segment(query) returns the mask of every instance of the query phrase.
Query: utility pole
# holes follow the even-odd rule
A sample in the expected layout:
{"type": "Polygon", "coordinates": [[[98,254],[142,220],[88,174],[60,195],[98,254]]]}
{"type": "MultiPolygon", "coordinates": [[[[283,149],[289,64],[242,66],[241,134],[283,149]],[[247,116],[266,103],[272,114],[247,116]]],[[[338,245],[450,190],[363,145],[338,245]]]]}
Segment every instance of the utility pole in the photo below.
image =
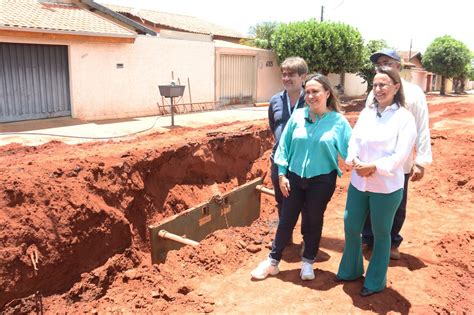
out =
{"type": "Polygon", "coordinates": [[[412,51],[412,39],[410,39],[410,46],[409,51],[408,62],[410,62],[412,51]]]}
{"type": "Polygon", "coordinates": [[[323,22],[324,18],[324,7],[322,4],[321,9],[321,14],[320,21],[323,22]]]}

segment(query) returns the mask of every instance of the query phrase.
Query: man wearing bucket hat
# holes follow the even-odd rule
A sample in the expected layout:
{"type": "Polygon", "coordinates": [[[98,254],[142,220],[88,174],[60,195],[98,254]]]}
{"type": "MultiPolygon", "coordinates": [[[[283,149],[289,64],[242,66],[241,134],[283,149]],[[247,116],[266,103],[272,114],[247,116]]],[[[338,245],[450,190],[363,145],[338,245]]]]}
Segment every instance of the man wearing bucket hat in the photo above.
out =
{"type": "MultiPolygon", "coordinates": [[[[432,162],[431,141],[430,136],[428,114],[428,108],[425,95],[419,86],[402,79],[402,83],[405,96],[405,100],[407,108],[414,116],[417,130],[417,136],[415,144],[416,151],[415,158],[412,156],[405,162],[404,167],[405,179],[403,197],[399,207],[396,212],[391,231],[391,247],[390,258],[396,260],[400,258],[400,253],[398,249],[403,239],[400,232],[406,217],[407,194],[409,180],[414,181],[418,181],[422,179],[424,175],[424,168],[432,162]]],[[[371,61],[375,67],[388,66],[401,72],[401,59],[395,50],[388,48],[384,48],[370,56],[371,61]]],[[[370,216],[368,216],[362,234],[362,241],[365,246],[371,248],[373,244],[373,235],[370,220],[370,216]]],[[[373,91],[371,91],[368,96],[366,102],[366,106],[372,103],[374,98],[373,91]]]]}

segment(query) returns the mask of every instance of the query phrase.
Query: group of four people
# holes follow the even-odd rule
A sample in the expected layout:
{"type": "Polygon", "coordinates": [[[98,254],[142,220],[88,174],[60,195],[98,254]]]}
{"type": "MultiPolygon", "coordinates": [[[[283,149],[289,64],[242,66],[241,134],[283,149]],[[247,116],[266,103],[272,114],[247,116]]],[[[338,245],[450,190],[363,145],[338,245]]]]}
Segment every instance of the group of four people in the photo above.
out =
{"type": "Polygon", "coordinates": [[[431,150],[429,137],[427,104],[421,89],[401,79],[400,74],[400,58],[396,52],[390,49],[384,49],[370,56],[376,67],[376,73],[373,83],[373,88],[353,130],[341,112],[339,100],[326,76],[319,74],[308,74],[308,67],[301,57],[289,57],[281,64],[282,80],[285,90],[275,95],[270,101],[269,114],[270,127],[275,137],[275,144],[271,157],[271,175],[279,217],[279,223],[269,256],[250,275],[257,280],[279,273],[278,265],[285,247],[289,242],[300,213],[302,217],[301,231],[304,243],[300,277],[304,280],[314,280],[313,264],[316,258],[322,233],[324,213],[336,187],[336,177],[343,175],[338,164],[338,155],[353,169],[344,215],[345,247],[335,281],[350,281],[360,279],[364,273],[362,250],[362,240],[373,250],[360,295],[367,296],[385,289],[387,271],[390,258],[398,259],[400,254],[397,249],[401,242],[400,230],[405,217],[408,179],[418,180],[423,177],[424,167],[431,162],[431,150]],[[410,159],[415,144],[416,154],[415,165],[410,159]]]}

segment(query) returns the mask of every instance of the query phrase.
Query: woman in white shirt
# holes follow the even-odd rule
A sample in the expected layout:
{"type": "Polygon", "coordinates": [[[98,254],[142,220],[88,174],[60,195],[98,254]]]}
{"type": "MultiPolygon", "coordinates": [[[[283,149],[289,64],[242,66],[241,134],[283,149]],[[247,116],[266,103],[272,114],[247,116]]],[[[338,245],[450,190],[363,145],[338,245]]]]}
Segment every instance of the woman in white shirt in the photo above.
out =
{"type": "Polygon", "coordinates": [[[360,296],[366,296],[382,291],[386,285],[386,277],[390,255],[391,238],[390,233],[395,213],[402,199],[404,180],[403,164],[412,151],[417,133],[413,115],[405,107],[404,94],[400,76],[398,72],[388,67],[380,67],[376,71],[373,84],[374,98],[371,106],[365,108],[360,114],[350,139],[346,163],[353,167],[344,216],[345,246],[337,275],[335,281],[349,281],[356,280],[362,277],[364,270],[361,243],[361,234],[366,217],[370,211],[370,217],[374,234],[374,245],[372,255],[365,275],[364,286],[360,292],[360,296]]]}

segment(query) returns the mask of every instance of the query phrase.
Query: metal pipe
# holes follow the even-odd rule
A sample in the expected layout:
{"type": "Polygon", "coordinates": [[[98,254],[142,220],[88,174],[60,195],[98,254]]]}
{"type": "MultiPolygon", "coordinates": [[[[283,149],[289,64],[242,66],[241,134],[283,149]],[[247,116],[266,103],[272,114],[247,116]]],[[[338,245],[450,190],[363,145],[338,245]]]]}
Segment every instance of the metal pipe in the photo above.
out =
{"type": "Polygon", "coordinates": [[[258,185],[254,188],[257,190],[263,193],[273,196],[275,196],[275,194],[274,190],[272,190],[267,188],[262,185],[258,185]]]}
{"type": "Polygon", "coordinates": [[[188,239],[172,233],[168,232],[165,230],[160,230],[158,233],[158,235],[162,238],[174,241],[185,245],[198,246],[200,243],[193,240],[188,239]]]}
{"type": "Polygon", "coordinates": [[[174,116],[173,101],[174,97],[170,97],[171,101],[170,105],[171,117],[171,125],[174,126],[174,116]]]}
{"type": "Polygon", "coordinates": [[[189,95],[190,105],[190,111],[193,112],[193,105],[191,95],[191,89],[189,77],[187,78],[188,88],[189,95]]]}

